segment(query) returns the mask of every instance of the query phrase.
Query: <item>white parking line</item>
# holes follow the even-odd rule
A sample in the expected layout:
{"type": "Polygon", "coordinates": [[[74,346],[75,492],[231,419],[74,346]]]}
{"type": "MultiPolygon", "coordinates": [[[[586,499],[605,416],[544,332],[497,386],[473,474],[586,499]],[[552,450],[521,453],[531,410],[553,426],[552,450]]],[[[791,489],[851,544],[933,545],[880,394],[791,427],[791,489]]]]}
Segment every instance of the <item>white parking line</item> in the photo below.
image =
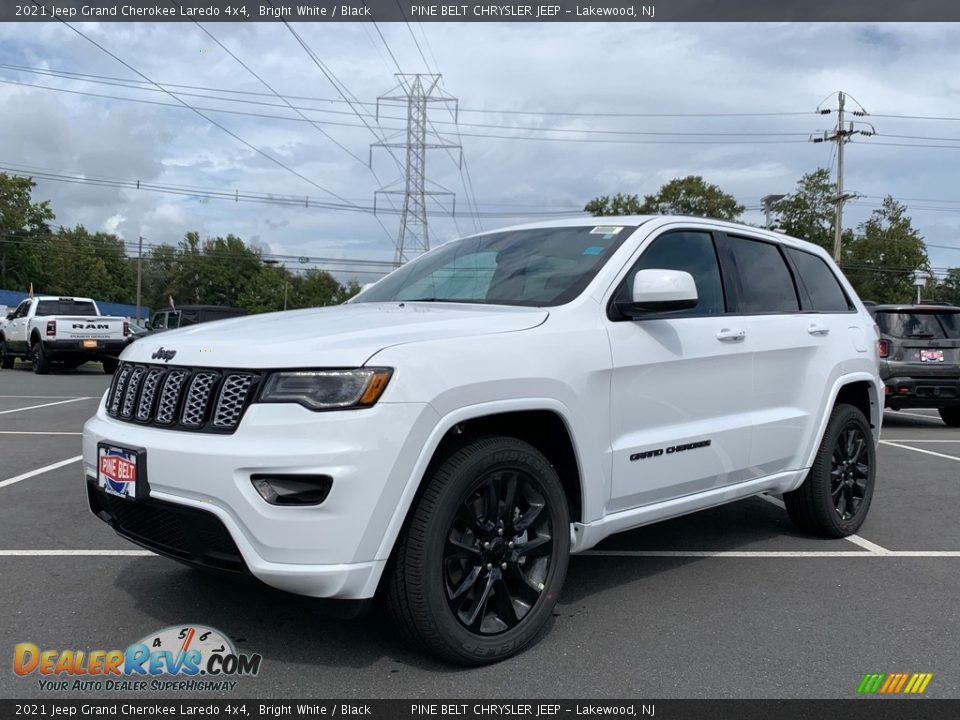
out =
{"type": "Polygon", "coordinates": [[[917,439],[907,438],[901,439],[896,439],[885,440],[886,442],[893,443],[897,442],[910,443],[960,443],[960,439],[917,439]]]}
{"type": "Polygon", "coordinates": [[[0,399],[81,399],[86,396],[61,396],[39,395],[0,395],[0,399]]]}
{"type": "Polygon", "coordinates": [[[31,410],[54,406],[86,400],[95,399],[91,397],[79,397],[71,399],[31,406],[0,411],[0,415],[2,415],[31,410]]]}
{"type": "Polygon", "coordinates": [[[10,485],[65,466],[82,460],[82,455],[78,455],[40,468],[5,480],[0,483],[0,488],[10,485]]]}
{"type": "Polygon", "coordinates": [[[881,444],[908,450],[941,458],[960,462],[960,457],[949,455],[928,450],[909,446],[890,441],[880,440],[881,444]]]}
{"type": "Polygon", "coordinates": [[[960,557],[960,551],[887,551],[883,553],[856,551],[635,551],[602,550],[598,551],[587,551],[580,554],[589,556],[624,557],[708,557],[731,558],[772,558],[777,557],[800,558],[824,558],[847,557],[859,558],[900,557],[960,557]]]}
{"type": "Polygon", "coordinates": [[[118,556],[122,557],[137,556],[144,556],[161,557],[147,550],[0,550],[0,557],[21,556],[65,557],[84,556],[118,556]]]}
{"type": "Polygon", "coordinates": [[[938,415],[929,415],[917,413],[913,413],[904,411],[898,411],[891,415],[892,418],[898,415],[904,415],[914,417],[924,418],[930,420],[934,420],[940,422],[941,420],[938,415]]]}
{"type": "Polygon", "coordinates": [[[0,431],[0,435],[82,435],[82,432],[70,432],[48,431],[0,431]]]}
{"type": "MultiPolygon", "coordinates": [[[[878,555],[889,555],[892,551],[888,550],[857,535],[850,535],[842,538],[868,550],[873,554],[878,555]]],[[[785,510],[785,504],[780,500],[771,496],[763,494],[757,497],[785,510]]],[[[858,555],[863,554],[854,552],[853,555],[858,555]]],[[[836,554],[831,554],[823,556],[833,556],[836,554]]],[[[841,554],[845,551],[839,551],[841,554]]],[[[813,555],[817,557],[822,555],[813,555]]]]}

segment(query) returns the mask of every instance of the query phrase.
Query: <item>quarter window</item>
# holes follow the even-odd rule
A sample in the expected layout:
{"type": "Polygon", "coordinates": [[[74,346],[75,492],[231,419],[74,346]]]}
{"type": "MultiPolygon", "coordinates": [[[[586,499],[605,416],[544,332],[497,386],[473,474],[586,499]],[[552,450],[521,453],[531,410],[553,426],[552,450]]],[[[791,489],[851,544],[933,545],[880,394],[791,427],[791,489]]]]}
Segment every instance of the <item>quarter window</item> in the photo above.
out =
{"type": "Polygon", "coordinates": [[[727,237],[739,278],[740,294],[739,311],[750,314],[799,312],[799,303],[793,279],[779,248],[776,244],[732,236],[727,237]]]}
{"type": "Polygon", "coordinates": [[[812,309],[817,312],[845,312],[853,309],[847,296],[835,275],[823,259],[812,254],[791,248],[785,249],[794,264],[812,304],[812,309]]]}

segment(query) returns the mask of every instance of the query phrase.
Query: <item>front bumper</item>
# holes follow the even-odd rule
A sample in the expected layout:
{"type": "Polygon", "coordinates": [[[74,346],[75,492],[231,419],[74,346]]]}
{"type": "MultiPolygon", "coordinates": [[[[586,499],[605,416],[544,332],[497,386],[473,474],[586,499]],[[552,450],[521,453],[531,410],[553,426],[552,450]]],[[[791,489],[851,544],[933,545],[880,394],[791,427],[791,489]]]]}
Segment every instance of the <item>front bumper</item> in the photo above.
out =
{"type": "Polygon", "coordinates": [[[293,404],[254,404],[248,408],[235,434],[213,435],[141,426],[109,418],[102,402],[98,411],[84,426],[83,449],[85,477],[96,478],[97,443],[145,449],[149,499],[133,501],[102,497],[101,492],[91,487],[91,509],[129,540],[176,559],[222,569],[247,571],[266,583],[291,592],[318,597],[354,599],[372,597],[387,559],[377,555],[427,436],[439,418],[427,404],[380,404],[364,410],[315,413],[293,404]],[[277,506],[266,503],[251,483],[251,474],[324,474],[334,478],[330,493],[321,504],[308,506],[277,506]],[[173,542],[160,524],[181,532],[173,542]]]}

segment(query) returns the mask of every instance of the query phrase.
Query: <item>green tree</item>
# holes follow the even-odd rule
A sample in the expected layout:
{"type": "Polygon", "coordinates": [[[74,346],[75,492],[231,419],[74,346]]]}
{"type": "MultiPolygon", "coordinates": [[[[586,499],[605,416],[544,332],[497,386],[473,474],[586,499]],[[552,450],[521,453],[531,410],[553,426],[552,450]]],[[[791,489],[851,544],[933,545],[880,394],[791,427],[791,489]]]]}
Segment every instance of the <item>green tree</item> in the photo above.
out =
{"type": "Polygon", "coordinates": [[[915,290],[914,282],[916,271],[929,272],[929,261],[923,239],[913,227],[904,205],[887,196],[880,207],[874,210],[869,219],[859,225],[856,234],[849,243],[845,242],[842,267],[861,298],[881,302],[909,302],[914,298],[915,290]]]}
{"type": "Polygon", "coordinates": [[[587,203],[584,210],[594,216],[612,216],[641,214],[641,203],[637,195],[625,195],[619,193],[613,196],[602,196],[595,198],[587,203]]]}
{"type": "Polygon", "coordinates": [[[37,203],[33,202],[31,193],[36,184],[30,178],[16,177],[0,172],[0,288],[26,290],[32,282],[37,289],[43,288],[50,278],[44,267],[44,253],[41,244],[50,234],[49,222],[55,217],[47,201],[37,203]]]}
{"type": "Polygon", "coordinates": [[[114,234],[101,232],[91,233],[80,225],[73,228],[61,228],[44,243],[45,259],[44,266],[50,275],[44,290],[67,295],[84,295],[107,301],[128,303],[135,301],[135,270],[127,257],[123,241],[114,234]]]}
{"type": "Polygon", "coordinates": [[[960,268],[949,268],[946,277],[935,284],[931,291],[932,299],[943,302],[947,302],[956,305],[960,305],[960,268]]]}
{"type": "Polygon", "coordinates": [[[779,217],[778,227],[786,234],[818,244],[832,254],[834,242],[834,228],[836,184],[831,180],[829,170],[820,168],[804,175],[798,182],[795,191],[771,206],[779,217]]]}
{"type": "Polygon", "coordinates": [[[715,185],[706,183],[702,177],[692,175],[672,180],[662,186],[655,195],[646,195],[642,204],[636,195],[600,196],[587,203],[584,210],[596,216],[605,215],[648,214],[671,214],[707,217],[728,220],[736,220],[745,210],[744,206],[738,203],[734,197],[715,185]]]}

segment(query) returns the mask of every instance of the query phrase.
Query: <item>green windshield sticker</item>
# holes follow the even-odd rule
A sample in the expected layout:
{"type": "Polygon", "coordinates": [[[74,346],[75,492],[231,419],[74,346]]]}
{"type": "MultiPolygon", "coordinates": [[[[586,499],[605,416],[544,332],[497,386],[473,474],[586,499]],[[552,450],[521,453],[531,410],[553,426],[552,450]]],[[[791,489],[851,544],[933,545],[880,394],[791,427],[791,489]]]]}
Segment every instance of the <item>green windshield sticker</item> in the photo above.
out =
{"type": "Polygon", "coordinates": [[[599,255],[603,252],[604,248],[599,246],[589,246],[583,250],[582,254],[588,256],[595,256],[599,255]]]}

